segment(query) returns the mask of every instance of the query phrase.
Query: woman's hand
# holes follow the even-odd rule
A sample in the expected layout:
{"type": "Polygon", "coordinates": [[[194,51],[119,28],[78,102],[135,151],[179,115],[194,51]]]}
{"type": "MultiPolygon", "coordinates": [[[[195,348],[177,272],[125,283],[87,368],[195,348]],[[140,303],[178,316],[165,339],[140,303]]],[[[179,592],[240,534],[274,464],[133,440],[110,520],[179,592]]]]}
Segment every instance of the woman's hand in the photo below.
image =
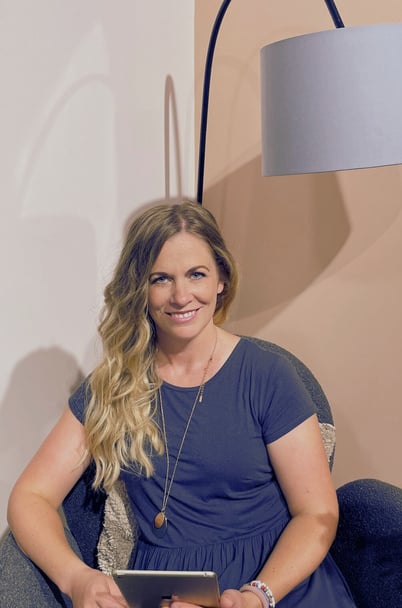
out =
{"type": "Polygon", "coordinates": [[[112,577],[90,568],[88,568],[79,574],[71,585],[71,597],[74,608],[128,608],[128,606],[112,577]]]}
{"type": "MultiPolygon", "coordinates": [[[[254,593],[248,592],[242,592],[232,589],[228,589],[223,592],[220,599],[220,604],[219,608],[262,608],[262,604],[258,597],[254,593]]],[[[173,601],[170,608],[203,608],[201,607],[196,607],[192,604],[178,601],[173,601]]]]}
{"type": "Polygon", "coordinates": [[[258,597],[254,593],[246,591],[242,592],[232,589],[228,589],[223,592],[220,599],[220,608],[262,608],[262,604],[258,597]]]}

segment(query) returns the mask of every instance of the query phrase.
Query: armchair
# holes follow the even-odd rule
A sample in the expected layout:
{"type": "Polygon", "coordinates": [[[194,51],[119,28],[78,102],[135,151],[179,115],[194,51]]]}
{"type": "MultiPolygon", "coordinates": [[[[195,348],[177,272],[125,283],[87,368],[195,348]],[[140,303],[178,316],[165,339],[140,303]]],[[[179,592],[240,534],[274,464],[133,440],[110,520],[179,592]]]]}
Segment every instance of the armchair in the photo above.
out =
{"type": "MultiPolygon", "coordinates": [[[[348,583],[358,608],[400,608],[402,604],[402,489],[376,480],[366,479],[347,483],[337,491],[340,508],[340,520],[336,539],[331,549],[331,553],[348,583]]],[[[26,558],[18,548],[9,531],[0,545],[0,608],[21,608],[28,605],[37,608],[71,608],[70,600],[58,592],[43,573],[26,558]],[[18,586],[18,596],[14,592],[18,586]],[[16,576],[20,579],[17,585],[16,576]]],[[[63,511],[66,522],[68,539],[74,550],[92,567],[99,567],[99,540],[104,527],[105,511],[108,515],[105,492],[94,492],[91,487],[93,472],[90,466],[63,502],[63,511]]],[[[267,341],[254,338],[246,338],[257,343],[263,348],[277,352],[291,361],[309,392],[316,406],[323,440],[329,464],[332,469],[335,447],[335,432],[332,414],[328,401],[321,387],[312,373],[297,357],[285,349],[267,341]]]]}

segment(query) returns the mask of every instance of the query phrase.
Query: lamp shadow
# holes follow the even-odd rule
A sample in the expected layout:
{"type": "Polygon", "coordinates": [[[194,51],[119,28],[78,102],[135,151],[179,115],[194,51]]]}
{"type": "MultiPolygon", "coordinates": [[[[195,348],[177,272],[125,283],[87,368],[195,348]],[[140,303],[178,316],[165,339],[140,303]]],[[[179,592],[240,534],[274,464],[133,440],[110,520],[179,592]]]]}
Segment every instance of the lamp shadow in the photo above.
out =
{"type": "Polygon", "coordinates": [[[175,161],[174,166],[176,170],[177,198],[179,201],[182,197],[182,168],[180,146],[179,125],[176,94],[174,85],[174,81],[171,75],[167,75],[165,82],[164,113],[164,156],[165,162],[164,166],[165,180],[165,197],[167,201],[171,199],[170,170],[171,172],[170,147],[170,140],[173,139],[175,161]]]}
{"type": "Polygon", "coordinates": [[[247,318],[247,331],[253,332],[273,318],[312,283],[332,261],[346,241],[351,231],[350,225],[335,175],[330,173],[261,178],[261,157],[259,156],[240,167],[206,190],[204,194],[204,203],[214,214],[224,234],[227,243],[239,265],[240,288],[230,316],[231,320],[235,325],[247,318]]]}

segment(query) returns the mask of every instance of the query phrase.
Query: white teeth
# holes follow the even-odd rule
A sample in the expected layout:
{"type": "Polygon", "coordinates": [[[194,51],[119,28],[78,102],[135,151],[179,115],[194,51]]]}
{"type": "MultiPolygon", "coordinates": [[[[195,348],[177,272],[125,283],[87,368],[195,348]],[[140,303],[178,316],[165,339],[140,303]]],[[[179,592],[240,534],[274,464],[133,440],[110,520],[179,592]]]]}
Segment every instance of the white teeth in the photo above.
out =
{"type": "Polygon", "coordinates": [[[189,312],[183,313],[170,313],[172,317],[174,317],[180,319],[184,319],[192,317],[194,314],[193,310],[189,312]]]}

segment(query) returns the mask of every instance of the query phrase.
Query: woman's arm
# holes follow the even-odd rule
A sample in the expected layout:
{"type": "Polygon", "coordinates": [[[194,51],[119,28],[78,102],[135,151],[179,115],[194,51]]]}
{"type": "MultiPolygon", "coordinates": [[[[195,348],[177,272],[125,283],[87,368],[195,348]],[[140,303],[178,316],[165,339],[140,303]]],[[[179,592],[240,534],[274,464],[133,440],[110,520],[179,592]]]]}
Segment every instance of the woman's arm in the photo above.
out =
{"type": "Polygon", "coordinates": [[[112,579],[91,568],[78,558],[69,545],[64,534],[64,527],[58,511],[65,497],[83,473],[88,463],[81,463],[85,444],[84,428],[67,407],[65,412],[17,481],[10,495],[8,506],[8,521],[15,538],[23,552],[53,580],[57,586],[72,599],[75,608],[95,606],[126,606],[112,579]],[[105,598],[108,603],[95,603],[95,596],[105,598]]]}
{"type": "Polygon", "coordinates": [[[267,562],[259,574],[259,579],[267,583],[272,590],[277,602],[314,571],[326,556],[335,536],[338,522],[338,503],[316,416],[312,416],[287,434],[268,446],[269,455],[279,483],[288,505],[292,518],[281,535],[267,562]]]}
{"type": "MultiPolygon", "coordinates": [[[[326,556],[335,536],[338,519],[338,503],[322,441],[319,426],[316,416],[312,416],[287,434],[267,446],[272,464],[292,517],[279,538],[270,556],[257,577],[268,585],[272,591],[277,603],[315,570],[326,556]]],[[[242,607],[261,608],[261,603],[258,597],[251,592],[239,593],[233,590],[229,590],[222,595],[221,608],[242,607]]]]}

